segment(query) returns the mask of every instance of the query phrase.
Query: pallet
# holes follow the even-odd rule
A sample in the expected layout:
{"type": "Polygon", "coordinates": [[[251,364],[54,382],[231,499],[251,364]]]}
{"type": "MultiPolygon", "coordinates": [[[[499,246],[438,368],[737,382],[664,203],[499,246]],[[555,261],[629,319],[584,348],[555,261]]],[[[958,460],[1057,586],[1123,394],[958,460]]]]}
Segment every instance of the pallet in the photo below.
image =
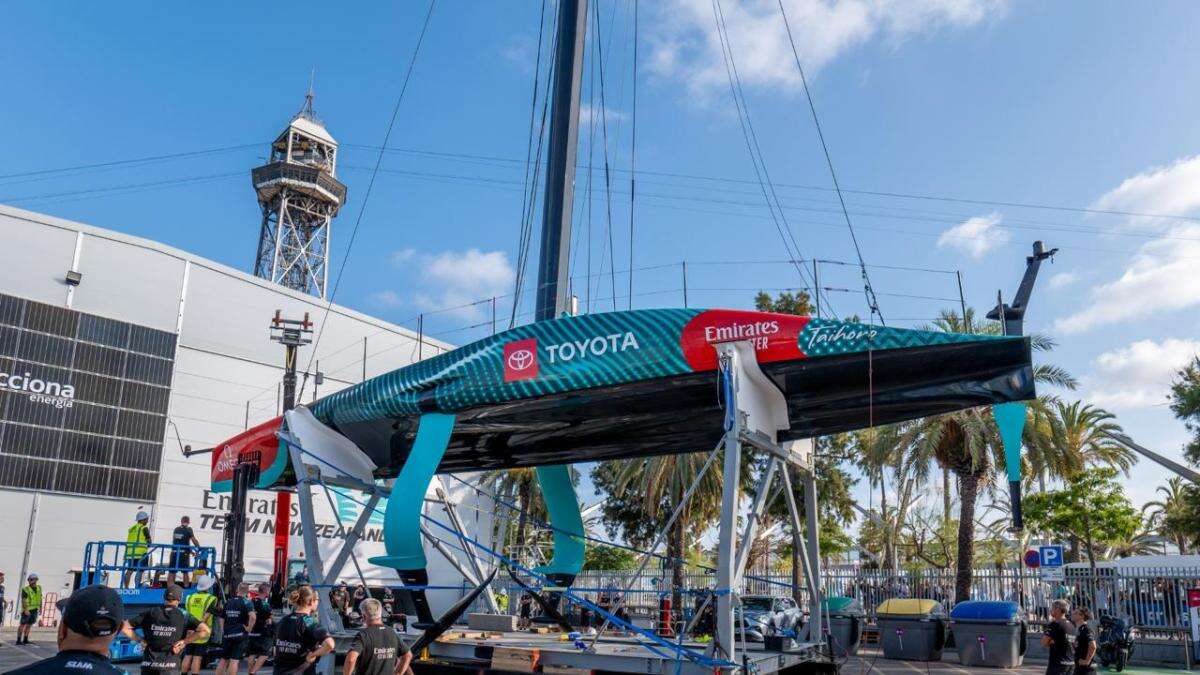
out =
{"type": "Polygon", "coordinates": [[[515,672],[539,672],[540,649],[505,647],[497,647],[493,649],[490,668],[515,672]]]}

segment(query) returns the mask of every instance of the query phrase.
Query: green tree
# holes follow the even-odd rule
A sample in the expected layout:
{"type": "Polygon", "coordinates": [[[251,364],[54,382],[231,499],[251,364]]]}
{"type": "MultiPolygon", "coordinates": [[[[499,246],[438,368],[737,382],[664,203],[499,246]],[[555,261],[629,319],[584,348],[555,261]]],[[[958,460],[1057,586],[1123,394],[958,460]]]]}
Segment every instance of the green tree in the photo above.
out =
{"type": "Polygon", "coordinates": [[[1184,452],[1188,461],[1200,467],[1200,356],[1198,356],[1178,372],[1172,384],[1169,400],[1171,410],[1180,420],[1184,421],[1185,426],[1192,435],[1191,440],[1185,445],[1184,452]]]}
{"type": "Polygon", "coordinates": [[[1051,444],[1056,450],[1062,464],[1058,467],[1059,477],[1070,480],[1089,466],[1112,466],[1127,474],[1137,457],[1128,449],[1111,438],[1111,434],[1119,433],[1123,430],[1115,421],[1115,416],[1103,409],[1078,401],[1070,403],[1055,401],[1052,407],[1054,414],[1050,424],[1051,444]]]}
{"type": "MultiPolygon", "coordinates": [[[[815,462],[819,510],[819,536],[822,553],[829,555],[847,550],[851,542],[842,525],[854,519],[853,500],[849,491],[856,482],[844,468],[841,457],[845,455],[850,438],[846,433],[814,440],[815,462]]],[[[767,292],[759,292],[755,298],[755,308],[760,311],[805,316],[812,314],[811,297],[806,291],[780,292],[773,299],[767,292]]],[[[791,558],[793,588],[799,593],[801,565],[799,553],[803,545],[800,532],[792,532],[792,544],[785,547],[791,558]]],[[[767,515],[773,521],[786,523],[790,521],[786,500],[777,497],[770,505],[767,515]]],[[[805,506],[803,488],[798,480],[792,480],[795,499],[803,517],[805,506]]]]}
{"type": "MultiPolygon", "coordinates": [[[[601,508],[601,519],[611,537],[620,536],[635,547],[646,548],[652,544],[682,500],[684,493],[700,472],[710,453],[691,453],[609,461],[598,464],[591,474],[597,490],[607,496],[601,508]]],[[[667,554],[672,573],[673,602],[678,603],[683,582],[684,566],[680,561],[688,558],[689,550],[719,516],[722,493],[721,460],[719,456],[683,508],[667,536],[667,554]]],[[[744,464],[743,477],[749,478],[744,464]]]]}
{"type": "Polygon", "coordinates": [[[1062,489],[1030,495],[1025,501],[1024,507],[1026,518],[1030,525],[1050,534],[1065,536],[1074,543],[1082,543],[1094,572],[1096,555],[1099,547],[1118,546],[1133,539],[1141,524],[1139,515],[1124,493],[1124,489],[1117,479],[1118,471],[1110,466],[1086,470],[1077,475],[1062,489]]]}
{"type": "Polygon", "coordinates": [[[1178,476],[1169,478],[1166,484],[1157,488],[1156,492],[1160,497],[1143,505],[1143,512],[1151,529],[1162,536],[1170,539],[1178,548],[1180,553],[1189,554],[1190,546],[1200,538],[1200,528],[1196,527],[1195,515],[1200,496],[1196,494],[1195,486],[1191,486],[1178,476]]]}
{"type": "MultiPolygon", "coordinates": [[[[985,406],[919,420],[913,433],[913,445],[931,449],[931,453],[941,467],[947,468],[955,475],[960,506],[956,552],[956,573],[955,592],[956,602],[970,599],[975,552],[976,530],[976,509],[979,492],[994,479],[996,469],[1004,467],[1004,453],[990,409],[985,406]]],[[[991,322],[985,324],[977,322],[973,310],[969,309],[961,316],[952,310],[945,311],[926,329],[977,334],[999,334],[999,324],[991,322]]],[[[1072,389],[1078,384],[1065,370],[1050,364],[1034,364],[1035,382],[1072,389]]],[[[1049,337],[1030,335],[1031,346],[1037,351],[1049,351],[1055,344],[1049,337]]],[[[1043,444],[1043,440],[1032,437],[1045,425],[1027,424],[1024,432],[1026,445],[1043,444]]],[[[1030,406],[1031,411],[1047,404],[1044,399],[1030,406]]]]}
{"type": "Polygon", "coordinates": [[[628,550],[602,544],[591,543],[585,551],[584,570],[619,571],[635,570],[637,566],[637,557],[628,550]]]}

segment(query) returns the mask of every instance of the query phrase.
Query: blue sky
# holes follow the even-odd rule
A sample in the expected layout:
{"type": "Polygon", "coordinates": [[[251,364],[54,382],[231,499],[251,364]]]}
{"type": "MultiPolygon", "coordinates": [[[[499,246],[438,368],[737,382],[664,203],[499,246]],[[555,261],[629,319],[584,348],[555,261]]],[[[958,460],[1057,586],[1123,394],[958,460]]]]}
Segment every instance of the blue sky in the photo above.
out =
{"type": "MultiPolygon", "coordinates": [[[[1177,457],[1186,432],[1163,405],[1170,372],[1198,350],[1200,220],[1120,216],[1005,205],[1019,203],[1200,216],[1200,74],[1194,32],[1200,10],[1193,2],[1159,2],[1152,13],[1133,3],[966,0],[857,1],[789,0],[789,14],[842,185],[855,190],[978,200],[982,203],[847,194],[849,206],[868,264],[962,270],[968,304],[985,308],[1000,290],[1011,295],[1033,239],[1062,249],[1045,271],[1026,325],[1060,340],[1053,359],[1083,380],[1083,395],[1116,412],[1128,430],[1145,444],[1177,457]]],[[[345,8],[303,1],[280,7],[232,2],[184,6],[137,2],[112,6],[29,3],[9,7],[10,32],[0,47],[6,94],[0,113],[6,159],[0,201],[162,241],[244,269],[251,266],[260,219],[247,174],[302,101],[310,70],[316,68],[316,110],[343,145],[340,175],[351,195],[334,229],[334,265],[340,264],[420,26],[426,3],[371,3],[345,8]],[[12,176],[33,171],[202,150],[194,157],[76,172],[12,176]]],[[[412,326],[416,314],[511,292],[517,247],[540,2],[439,2],[354,246],[336,301],[412,326]]],[[[734,261],[777,261],[788,257],[763,202],[728,89],[709,1],[669,0],[640,7],[634,267],[667,266],[634,274],[635,308],[682,303],[680,261],[687,260],[691,305],[746,307],[755,289],[804,285],[787,264],[703,264],[734,261]]],[[[838,209],[774,0],[726,1],[723,8],[756,133],[802,256],[853,261],[854,251],[838,209]]],[[[614,263],[608,263],[604,171],[593,171],[591,229],[584,211],[587,171],[578,175],[574,275],[594,274],[628,268],[630,147],[633,118],[631,0],[599,0],[607,109],[600,115],[590,77],[583,96],[591,105],[581,136],[607,123],[614,263]]],[[[953,275],[873,268],[871,274],[884,316],[894,325],[917,325],[957,302],[953,275]]],[[[821,275],[837,313],[866,315],[855,269],[826,264],[821,275]]],[[[488,317],[475,308],[430,314],[428,328],[452,343],[478,338],[488,317]]],[[[628,281],[624,273],[592,280],[593,308],[611,308],[611,286],[624,296],[628,281]]],[[[1165,473],[1143,461],[1128,488],[1135,501],[1149,497],[1165,473]]],[[[603,143],[595,142],[592,164],[602,167],[603,143]]]]}

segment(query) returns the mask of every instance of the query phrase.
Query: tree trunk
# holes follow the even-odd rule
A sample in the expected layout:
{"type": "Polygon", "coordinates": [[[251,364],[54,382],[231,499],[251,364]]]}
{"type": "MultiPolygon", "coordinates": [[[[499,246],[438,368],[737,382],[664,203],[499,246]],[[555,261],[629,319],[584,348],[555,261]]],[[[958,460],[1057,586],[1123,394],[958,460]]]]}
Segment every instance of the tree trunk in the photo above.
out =
{"type": "Polygon", "coordinates": [[[672,575],[671,584],[673,616],[673,621],[683,616],[682,599],[682,591],[684,583],[684,552],[687,527],[684,517],[679,517],[672,527],[668,543],[668,554],[672,559],[672,575]]]}
{"type": "Polygon", "coordinates": [[[791,580],[793,593],[792,594],[797,606],[803,606],[803,601],[801,589],[801,585],[804,581],[802,577],[801,547],[804,545],[801,532],[798,528],[792,527],[792,551],[791,555],[792,563],[791,580]]]}
{"type": "Polygon", "coordinates": [[[962,602],[970,600],[975,549],[974,528],[976,503],[978,491],[979,476],[971,474],[958,474],[958,483],[960,506],[960,519],[958,531],[955,592],[955,602],[962,602]]]}
{"type": "Polygon", "coordinates": [[[943,491],[943,530],[947,529],[952,516],[951,512],[952,506],[951,483],[950,472],[947,467],[942,467],[943,491]]]}
{"type": "Polygon", "coordinates": [[[530,510],[530,504],[532,491],[532,487],[530,483],[526,481],[522,481],[519,485],[518,490],[518,502],[521,509],[519,516],[514,547],[516,554],[517,562],[523,562],[521,553],[526,541],[527,519],[527,514],[530,510]]]}

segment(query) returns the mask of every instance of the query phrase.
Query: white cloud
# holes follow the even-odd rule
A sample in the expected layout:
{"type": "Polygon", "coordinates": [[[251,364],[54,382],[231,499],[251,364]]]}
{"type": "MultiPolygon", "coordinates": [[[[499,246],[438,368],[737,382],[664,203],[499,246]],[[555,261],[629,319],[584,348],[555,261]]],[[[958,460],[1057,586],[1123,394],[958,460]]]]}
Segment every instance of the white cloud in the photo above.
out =
{"type": "Polygon", "coordinates": [[[937,241],[938,246],[958,249],[976,259],[980,259],[991,250],[1010,241],[1012,234],[999,226],[1002,220],[1001,214],[994,212],[985,216],[979,216],[971,218],[942,232],[937,241]]]}
{"type": "Polygon", "coordinates": [[[401,306],[404,303],[399,294],[391,290],[383,290],[371,294],[369,298],[371,302],[379,306],[387,308],[393,308],[401,306]]]}
{"type": "MultiPolygon", "coordinates": [[[[943,27],[956,28],[973,26],[1004,11],[1008,0],[785,0],[789,23],[804,65],[810,76],[847,50],[879,37],[897,45],[912,36],[930,33],[943,27]]],[[[651,24],[657,27],[650,37],[651,49],[648,67],[655,74],[681,80],[697,94],[729,86],[712,4],[709,0],[670,0],[661,7],[662,16],[651,24]]],[[[801,85],[777,0],[746,0],[724,3],[721,8],[741,80],[745,85],[793,89],[801,85]]]]}
{"type": "Polygon", "coordinates": [[[1132,257],[1121,277],[1092,288],[1087,307],[1054,322],[1055,332],[1070,333],[1081,332],[1099,326],[1141,318],[1162,312],[1183,309],[1200,303],[1200,225],[1178,225],[1168,230],[1164,237],[1144,243],[1132,257]]]}
{"type": "Polygon", "coordinates": [[[1176,372],[1200,352],[1200,341],[1174,338],[1167,338],[1159,342],[1148,339],[1137,341],[1126,346],[1102,353],[1093,362],[1095,372],[1084,379],[1084,383],[1089,392],[1089,400],[1097,405],[1113,409],[1141,408],[1164,404],[1170,383],[1176,372]]]}
{"type": "Polygon", "coordinates": [[[1072,272],[1060,272],[1051,276],[1048,281],[1048,285],[1050,289],[1060,289],[1073,284],[1079,280],[1079,275],[1072,272]]]}
{"type": "MultiPolygon", "coordinates": [[[[1092,204],[1093,208],[1128,212],[1184,215],[1200,210],[1200,163],[1200,155],[1179,159],[1167,165],[1153,167],[1123,181],[1120,185],[1104,194],[1092,204]]],[[[1170,221],[1164,219],[1136,218],[1135,223],[1152,224],[1156,222],[1165,227],[1170,221]]]]}
{"type": "MultiPolygon", "coordinates": [[[[504,251],[488,251],[473,248],[463,251],[447,251],[435,254],[420,253],[412,249],[404,249],[391,254],[390,260],[394,267],[412,272],[415,279],[410,303],[421,310],[432,311],[444,310],[446,314],[468,317],[480,317],[484,305],[475,303],[511,292],[515,272],[504,251]]],[[[374,301],[394,307],[402,304],[400,296],[392,291],[382,291],[371,296],[374,301]]]]}
{"type": "Polygon", "coordinates": [[[579,126],[582,129],[590,125],[594,116],[598,124],[601,120],[600,113],[603,112],[603,117],[610,125],[616,121],[625,119],[629,116],[624,112],[607,107],[596,106],[594,109],[590,104],[585,103],[580,105],[579,120],[579,126]]]}

